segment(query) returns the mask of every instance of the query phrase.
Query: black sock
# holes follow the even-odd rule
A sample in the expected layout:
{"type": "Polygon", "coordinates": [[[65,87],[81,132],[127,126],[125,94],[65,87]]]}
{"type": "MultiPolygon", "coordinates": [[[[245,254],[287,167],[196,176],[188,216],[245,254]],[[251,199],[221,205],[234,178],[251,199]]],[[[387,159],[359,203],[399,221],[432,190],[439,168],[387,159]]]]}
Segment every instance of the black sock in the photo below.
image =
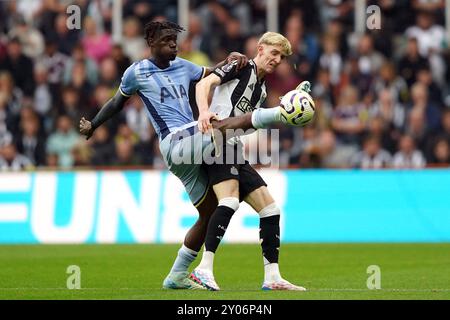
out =
{"type": "Polygon", "coordinates": [[[275,215],[260,219],[260,237],[263,256],[271,263],[278,263],[280,242],[280,227],[279,225],[280,215],[275,215]]]}
{"type": "Polygon", "coordinates": [[[219,205],[214,212],[210,219],[208,226],[208,230],[206,235],[205,244],[205,250],[207,251],[216,252],[217,248],[225,233],[231,219],[235,211],[227,206],[221,206],[219,205]]]}

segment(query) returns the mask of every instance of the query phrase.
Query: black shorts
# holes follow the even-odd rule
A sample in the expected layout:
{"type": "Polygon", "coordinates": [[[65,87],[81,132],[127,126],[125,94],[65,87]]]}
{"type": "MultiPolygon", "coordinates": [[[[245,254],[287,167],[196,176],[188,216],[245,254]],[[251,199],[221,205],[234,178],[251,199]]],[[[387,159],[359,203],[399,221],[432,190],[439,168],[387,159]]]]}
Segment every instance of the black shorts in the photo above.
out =
{"type": "Polygon", "coordinates": [[[239,181],[239,199],[241,203],[245,197],[253,191],[263,186],[268,186],[263,179],[255,169],[250,165],[248,161],[244,160],[245,161],[237,161],[233,164],[223,164],[215,163],[207,165],[205,163],[204,165],[208,173],[210,187],[226,180],[235,179],[239,181]]]}

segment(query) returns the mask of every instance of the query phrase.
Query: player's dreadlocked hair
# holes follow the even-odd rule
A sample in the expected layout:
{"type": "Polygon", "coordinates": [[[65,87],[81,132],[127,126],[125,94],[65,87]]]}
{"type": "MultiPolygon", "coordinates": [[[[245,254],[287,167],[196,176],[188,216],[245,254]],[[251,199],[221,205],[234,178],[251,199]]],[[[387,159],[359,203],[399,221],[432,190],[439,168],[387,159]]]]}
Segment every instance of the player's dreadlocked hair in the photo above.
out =
{"type": "Polygon", "coordinates": [[[164,29],[171,29],[177,32],[180,32],[185,30],[184,28],[175,23],[168,21],[158,22],[160,21],[153,21],[148,23],[147,23],[144,28],[144,34],[145,34],[144,38],[149,44],[149,39],[154,37],[164,29]]]}

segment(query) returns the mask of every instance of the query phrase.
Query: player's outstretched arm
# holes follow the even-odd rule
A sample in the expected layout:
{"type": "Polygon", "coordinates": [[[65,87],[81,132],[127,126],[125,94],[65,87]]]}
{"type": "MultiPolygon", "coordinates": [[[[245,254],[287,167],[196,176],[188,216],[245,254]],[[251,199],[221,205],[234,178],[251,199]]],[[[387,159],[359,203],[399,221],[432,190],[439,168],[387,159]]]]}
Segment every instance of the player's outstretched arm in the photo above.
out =
{"type": "Polygon", "coordinates": [[[230,129],[234,130],[241,129],[245,131],[246,130],[251,129],[255,129],[255,128],[252,123],[252,113],[248,113],[237,117],[232,117],[226,118],[222,120],[212,120],[211,122],[213,129],[214,129],[218,130],[224,134],[226,133],[226,130],[230,129]]]}
{"type": "Polygon", "coordinates": [[[246,66],[248,62],[248,57],[238,52],[231,52],[227,57],[227,58],[219,63],[215,66],[211,68],[212,67],[205,67],[205,73],[204,78],[212,73],[212,71],[236,60],[237,61],[236,70],[240,70],[246,66]]]}
{"type": "Polygon", "coordinates": [[[198,127],[201,132],[207,132],[211,126],[210,121],[211,119],[215,118],[215,114],[209,111],[209,107],[208,98],[213,87],[219,85],[221,80],[216,74],[211,74],[199,81],[196,85],[196,99],[198,107],[199,112],[198,123],[198,127]]]}
{"type": "Polygon", "coordinates": [[[87,121],[84,117],[80,120],[79,127],[80,133],[86,136],[86,140],[90,138],[97,127],[98,127],[106,121],[111,118],[122,110],[126,101],[130,98],[121,94],[119,89],[114,96],[107,102],[105,104],[100,110],[97,114],[92,121],[87,121]]]}

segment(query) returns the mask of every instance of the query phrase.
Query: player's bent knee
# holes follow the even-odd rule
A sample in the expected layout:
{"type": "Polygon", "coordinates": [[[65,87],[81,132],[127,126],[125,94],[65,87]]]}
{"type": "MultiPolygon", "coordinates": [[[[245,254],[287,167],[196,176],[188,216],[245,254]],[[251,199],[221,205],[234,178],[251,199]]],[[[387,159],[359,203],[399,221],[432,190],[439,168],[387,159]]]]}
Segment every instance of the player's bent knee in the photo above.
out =
{"type": "Polygon", "coordinates": [[[213,189],[218,198],[226,198],[233,197],[238,198],[239,196],[239,184],[238,180],[234,179],[229,179],[220,182],[214,185],[213,189]]]}
{"type": "Polygon", "coordinates": [[[235,212],[239,207],[239,203],[240,205],[239,199],[235,197],[227,197],[220,200],[218,206],[225,206],[231,209],[235,212]]]}
{"type": "Polygon", "coordinates": [[[279,207],[274,203],[271,204],[265,207],[260,211],[258,213],[260,217],[260,218],[264,218],[272,216],[280,215],[281,212],[279,207]]]}

